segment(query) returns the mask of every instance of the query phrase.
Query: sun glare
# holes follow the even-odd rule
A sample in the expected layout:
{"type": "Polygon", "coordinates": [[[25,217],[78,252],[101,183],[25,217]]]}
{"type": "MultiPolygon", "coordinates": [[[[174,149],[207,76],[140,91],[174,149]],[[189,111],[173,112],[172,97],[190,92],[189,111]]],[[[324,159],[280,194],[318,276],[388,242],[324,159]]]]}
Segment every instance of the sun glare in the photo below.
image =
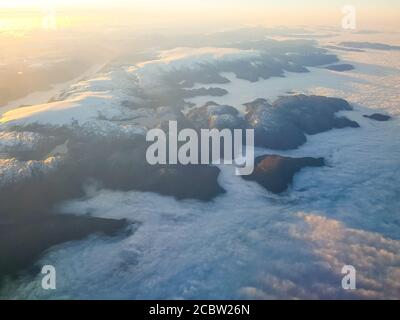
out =
{"type": "Polygon", "coordinates": [[[28,32],[38,29],[42,29],[55,30],[73,26],[78,24],[78,21],[82,20],[83,15],[76,8],[70,7],[72,9],[67,13],[60,8],[65,8],[73,4],[78,4],[78,1],[58,0],[54,1],[46,0],[15,0],[11,1],[7,0],[0,0],[0,33],[16,36],[24,35],[28,32]]]}
{"type": "MultiPolygon", "coordinates": [[[[208,0],[192,0],[188,1],[178,0],[137,0],[133,1],[125,0],[0,0],[0,32],[17,34],[41,28],[53,30],[79,26],[104,27],[117,25],[144,26],[153,28],[177,26],[208,25],[222,22],[229,26],[246,25],[301,25],[305,23],[312,25],[340,25],[342,14],[340,0],[322,4],[317,4],[311,0],[304,1],[301,5],[290,0],[281,0],[281,6],[274,1],[248,0],[239,0],[235,1],[223,0],[216,1],[208,0]],[[254,6],[249,6],[247,2],[252,2],[254,6]]],[[[389,11],[385,3],[371,10],[370,5],[378,0],[371,0],[364,5],[357,5],[358,24],[365,28],[391,28],[398,27],[399,16],[398,11],[394,10],[389,11]]]]}

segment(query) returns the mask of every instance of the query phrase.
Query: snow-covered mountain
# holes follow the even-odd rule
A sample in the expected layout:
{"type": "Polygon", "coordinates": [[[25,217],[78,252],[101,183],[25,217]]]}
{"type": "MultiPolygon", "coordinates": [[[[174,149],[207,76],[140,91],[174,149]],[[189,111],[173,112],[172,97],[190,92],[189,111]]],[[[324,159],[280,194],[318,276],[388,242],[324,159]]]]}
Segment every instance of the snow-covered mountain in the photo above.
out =
{"type": "MultiPolygon", "coordinates": [[[[76,242],[62,244],[48,251],[38,263],[55,265],[60,279],[56,292],[49,293],[35,287],[38,278],[26,274],[14,281],[8,280],[0,297],[49,298],[219,298],[399,298],[400,246],[398,218],[400,140],[396,139],[400,131],[398,86],[400,78],[399,52],[362,46],[364,50],[343,50],[347,34],[338,36],[336,31],[318,40],[284,39],[281,31],[278,40],[266,38],[265,34],[241,32],[204,36],[177,47],[151,52],[154,58],[131,64],[116,60],[95,74],[59,93],[49,102],[10,110],[0,117],[0,188],[10,199],[21,197],[18,206],[7,202],[7,210],[26,216],[45,210],[51,213],[127,220],[134,228],[131,232],[115,239],[95,236],[76,242]],[[202,128],[254,128],[256,133],[256,157],[273,155],[259,167],[261,176],[245,179],[235,176],[233,166],[151,167],[145,161],[145,133],[151,128],[164,126],[167,120],[177,120],[183,127],[202,128]],[[355,265],[359,275],[356,292],[343,291],[340,286],[342,265],[355,265]],[[386,122],[378,122],[362,116],[373,112],[388,113],[392,118],[386,122]],[[283,177],[283,187],[276,193],[267,180],[283,177]],[[355,68],[325,68],[341,62],[355,68]],[[312,167],[298,165],[306,156],[312,167]],[[34,181],[33,187],[23,181],[34,181]]],[[[358,38],[371,36],[359,34],[358,38]]]]}

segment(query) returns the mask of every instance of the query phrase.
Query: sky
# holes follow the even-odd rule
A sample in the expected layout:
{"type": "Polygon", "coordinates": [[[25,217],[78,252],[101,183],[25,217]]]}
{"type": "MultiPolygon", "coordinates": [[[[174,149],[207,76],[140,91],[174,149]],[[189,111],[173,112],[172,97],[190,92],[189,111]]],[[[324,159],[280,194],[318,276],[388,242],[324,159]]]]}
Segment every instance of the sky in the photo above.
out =
{"type": "Polygon", "coordinates": [[[342,15],[341,8],[348,4],[354,5],[357,11],[358,23],[364,28],[398,29],[400,18],[400,1],[396,0],[328,0],[324,1],[310,0],[204,0],[49,0],[0,0],[0,31],[7,26],[21,24],[27,27],[39,24],[38,20],[43,15],[43,11],[56,10],[60,21],[76,21],[90,20],[92,24],[95,20],[102,24],[119,22],[127,24],[132,23],[154,26],[178,24],[188,27],[192,24],[206,23],[237,24],[274,26],[279,25],[340,25],[342,15]]]}
{"type": "Polygon", "coordinates": [[[266,8],[280,8],[301,7],[305,9],[322,8],[327,8],[349,4],[357,6],[384,8],[400,7],[399,0],[328,0],[324,1],[312,0],[282,0],[278,1],[272,0],[185,0],[96,0],[0,0],[0,8],[10,8],[33,7],[48,5],[53,5],[59,7],[83,7],[87,6],[91,7],[96,6],[114,7],[147,8],[153,9],[162,8],[211,8],[222,7],[226,8],[230,7],[245,8],[251,7],[266,8]]]}

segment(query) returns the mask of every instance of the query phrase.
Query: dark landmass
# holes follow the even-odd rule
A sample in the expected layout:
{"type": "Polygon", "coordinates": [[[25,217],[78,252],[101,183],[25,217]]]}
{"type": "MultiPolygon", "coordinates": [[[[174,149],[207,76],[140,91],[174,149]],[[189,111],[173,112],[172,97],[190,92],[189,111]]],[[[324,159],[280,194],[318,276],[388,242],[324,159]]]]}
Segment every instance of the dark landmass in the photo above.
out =
{"type": "Polygon", "coordinates": [[[335,65],[331,65],[324,68],[326,69],[341,72],[353,70],[354,68],[354,66],[350,64],[337,64],[335,65]]]}
{"type": "Polygon", "coordinates": [[[204,201],[210,201],[218,195],[227,192],[218,184],[218,178],[220,171],[220,169],[214,166],[204,165],[184,165],[179,164],[175,165],[157,166],[155,173],[151,175],[155,179],[148,179],[144,185],[135,188],[145,191],[148,191],[160,193],[160,194],[172,196],[178,199],[196,199],[204,201]]]}
{"type": "MultiPolygon", "coordinates": [[[[79,128],[32,125],[23,129],[39,133],[51,138],[43,142],[43,146],[37,150],[23,154],[24,159],[44,159],[51,148],[68,139],[68,152],[64,157],[57,170],[45,173],[35,172],[29,177],[5,186],[0,191],[0,252],[2,259],[0,273],[6,273],[24,268],[52,246],[68,241],[81,239],[90,234],[99,232],[108,235],[113,235],[126,226],[127,221],[60,215],[57,208],[60,203],[72,199],[77,199],[85,196],[85,186],[91,184],[99,188],[126,191],[134,190],[152,192],[181,199],[195,199],[208,202],[226,191],[218,184],[219,168],[211,165],[149,165],[146,160],[146,152],[149,144],[141,134],[127,137],[115,136],[99,136],[79,128]]],[[[276,149],[289,149],[298,147],[306,141],[306,134],[314,134],[335,128],[358,127],[357,123],[343,117],[336,117],[335,113],[342,110],[351,110],[351,106],[344,100],[319,96],[294,95],[277,99],[272,105],[262,98],[246,104],[246,115],[239,113],[235,107],[210,102],[202,107],[190,110],[186,116],[182,112],[170,107],[155,108],[155,116],[163,119],[157,127],[166,128],[165,116],[177,119],[179,128],[215,128],[220,129],[255,128],[256,145],[276,149]]],[[[242,178],[256,181],[272,192],[277,193],[284,191],[291,182],[295,173],[305,166],[323,166],[323,159],[304,158],[296,159],[274,156],[264,156],[256,159],[256,170],[251,176],[242,178]]],[[[10,156],[15,156],[10,149],[10,156]]]]}
{"type": "Polygon", "coordinates": [[[231,106],[227,105],[220,105],[214,102],[207,102],[204,106],[194,109],[190,110],[187,115],[187,119],[192,123],[193,127],[197,129],[206,128],[215,128],[221,130],[226,128],[233,129],[245,128],[248,126],[244,120],[240,115],[237,109],[231,106]]]}
{"type": "Polygon", "coordinates": [[[125,219],[120,220],[68,215],[58,215],[54,214],[40,217],[25,217],[22,219],[1,221],[0,226],[0,286],[2,277],[6,275],[15,275],[21,270],[29,266],[45,252],[51,247],[69,241],[76,240],[80,240],[86,237],[90,234],[96,233],[110,236],[114,236],[129,224],[125,219]]]}
{"type": "Polygon", "coordinates": [[[346,101],[342,99],[319,96],[291,95],[278,98],[273,104],[269,104],[266,100],[261,98],[245,104],[246,110],[244,117],[234,107],[225,105],[220,105],[213,102],[209,102],[203,106],[189,111],[186,117],[192,123],[192,127],[199,129],[203,128],[232,129],[238,129],[255,128],[255,145],[257,146],[280,150],[295,149],[306,142],[306,134],[315,134],[337,128],[343,128],[350,127],[355,128],[359,127],[358,123],[347,118],[343,117],[337,117],[336,112],[353,109],[346,101]]]}
{"type": "MultiPolygon", "coordinates": [[[[208,202],[226,191],[218,184],[219,168],[206,165],[148,165],[145,154],[149,144],[140,136],[131,138],[92,136],[77,128],[37,126],[19,129],[42,133],[51,138],[36,150],[18,154],[8,153],[22,160],[43,159],[53,147],[69,139],[68,152],[57,170],[45,173],[35,172],[29,177],[0,188],[0,278],[6,274],[12,275],[26,268],[53,246],[69,241],[82,239],[94,232],[108,236],[119,235],[128,224],[125,220],[104,219],[87,216],[61,215],[57,208],[64,201],[85,197],[85,185],[92,184],[100,188],[125,191],[134,190],[153,192],[181,199],[195,199],[208,202]]],[[[307,66],[320,66],[339,62],[337,57],[316,46],[314,41],[297,40],[283,41],[269,40],[255,41],[265,29],[252,29],[250,37],[247,29],[241,35],[233,32],[227,48],[260,49],[263,54],[234,61],[221,61],[215,64],[202,63],[198,68],[177,70],[166,73],[162,79],[160,86],[163,90],[152,90],[137,95],[151,107],[169,106],[177,110],[186,105],[185,98],[201,95],[221,96],[227,93],[223,88],[191,89],[195,83],[206,84],[226,84],[230,80],[222,76],[221,72],[233,72],[238,78],[253,81],[275,77],[283,77],[285,72],[308,72],[307,66]]],[[[94,63],[90,59],[83,61],[65,61],[46,72],[34,70],[28,66],[19,66],[3,74],[13,88],[3,81],[0,85],[0,104],[38,90],[48,89],[49,85],[72,79],[94,63]]],[[[181,127],[230,129],[255,127],[256,110],[248,111],[246,118],[233,107],[210,104],[199,110],[195,110],[186,117],[178,111],[177,116],[181,127]]],[[[300,126],[300,121],[288,120],[290,112],[283,107],[277,106],[276,119],[269,123],[273,127],[270,131],[262,126],[255,130],[259,136],[265,131],[268,135],[280,126],[279,133],[284,136],[288,143],[277,142],[277,148],[299,146],[299,136],[304,135],[307,121],[318,123],[325,115],[322,109],[331,107],[324,106],[325,101],[321,101],[321,110],[292,104],[289,108],[304,107],[304,124],[300,126]],[[291,126],[301,128],[297,134],[293,134],[291,126]]],[[[271,184],[271,190],[278,192],[288,180],[285,170],[300,170],[301,165],[283,163],[268,171],[271,178],[277,180],[271,184]],[[290,169],[282,169],[286,165],[290,169]]],[[[221,43],[220,35],[214,34],[203,39],[211,47],[214,40],[216,44],[221,43]]],[[[344,127],[349,125],[345,118],[339,118],[332,127],[344,127]]],[[[268,146],[264,139],[259,139],[259,145],[268,146]]],[[[194,46],[205,46],[197,38],[194,46]]],[[[165,39],[174,48],[174,39],[165,39]]],[[[221,39],[229,39],[228,34],[223,34],[221,39]]],[[[263,118],[265,126],[270,120],[263,118]]],[[[192,36],[186,40],[193,43],[192,36]]],[[[272,135],[267,141],[272,141],[272,135]]],[[[328,124],[325,129],[331,128],[328,124]]]]}
{"type": "Polygon", "coordinates": [[[57,204],[66,200],[85,196],[84,186],[91,183],[107,189],[125,191],[133,190],[155,192],[165,195],[174,196],[179,199],[191,198],[206,201],[210,200],[224,191],[219,185],[217,179],[220,171],[217,167],[205,165],[149,165],[146,159],[146,150],[150,143],[144,140],[144,137],[133,139],[97,138],[84,137],[76,138],[72,133],[69,137],[69,153],[56,170],[46,173],[34,173],[30,177],[4,187],[0,190],[0,221],[19,217],[42,216],[54,213],[54,209],[57,204]]]}
{"type": "Polygon", "coordinates": [[[293,158],[276,155],[263,155],[255,159],[255,168],[253,174],[246,176],[242,176],[243,179],[254,181],[258,183],[270,192],[278,194],[285,191],[292,182],[295,174],[305,167],[320,167],[325,165],[323,158],[313,158],[309,157],[301,158],[293,158]]]}
{"type": "Polygon", "coordinates": [[[391,119],[391,117],[390,116],[378,113],[375,113],[371,115],[364,115],[362,116],[373,120],[380,121],[387,121],[391,119]]]}
{"type": "Polygon", "coordinates": [[[353,110],[349,103],[342,99],[319,96],[294,95],[280,98],[271,105],[264,99],[257,99],[252,102],[244,104],[246,107],[246,119],[251,128],[255,128],[255,145],[273,149],[279,149],[283,150],[296,148],[306,142],[306,134],[315,134],[335,128],[343,128],[350,127],[355,128],[359,127],[358,123],[343,117],[336,117],[335,113],[344,110],[353,110]]]}
{"type": "Polygon", "coordinates": [[[353,48],[339,47],[341,46],[327,45],[329,46],[324,46],[329,49],[345,51],[352,52],[365,52],[365,50],[353,48]]]}
{"type": "Polygon", "coordinates": [[[83,71],[89,69],[93,64],[93,62],[89,60],[84,60],[75,59],[71,60],[66,60],[50,66],[52,67],[34,68],[30,67],[28,62],[21,62],[17,64],[11,64],[1,68],[0,91],[0,106],[7,104],[9,102],[23,97],[34,92],[49,90],[51,86],[60,83],[73,79],[81,75],[83,71]],[[6,82],[2,80],[7,79],[6,82]]]}
{"type": "Polygon", "coordinates": [[[354,48],[361,49],[365,49],[384,50],[388,51],[395,50],[400,50],[400,46],[394,46],[386,44],[369,42],[355,42],[357,41],[351,42],[342,42],[338,44],[341,46],[354,48]]]}
{"type": "MultiPolygon", "coordinates": [[[[68,152],[58,169],[45,174],[35,173],[30,177],[2,188],[0,195],[0,219],[12,216],[44,215],[53,213],[56,205],[65,200],[83,197],[85,193],[83,187],[88,182],[95,181],[100,187],[125,191],[133,190],[154,192],[182,199],[188,198],[208,201],[224,192],[218,183],[219,169],[210,165],[149,165],[146,160],[146,152],[149,144],[143,136],[139,135],[128,138],[116,137],[107,137],[88,135],[80,129],[54,128],[43,126],[35,126],[25,129],[54,137],[53,144],[68,140],[68,152]]],[[[246,105],[247,110],[244,116],[233,107],[211,102],[202,107],[190,110],[186,116],[175,110],[178,127],[199,129],[203,128],[232,129],[255,128],[255,145],[274,149],[294,149],[306,142],[306,134],[314,134],[335,128],[358,127],[357,123],[343,117],[336,117],[335,113],[342,110],[351,110],[351,106],[344,100],[319,96],[294,95],[280,98],[271,105],[265,99],[258,99],[246,105]]],[[[43,153],[24,154],[24,159],[45,158],[49,148],[43,148],[43,153]]],[[[164,113],[171,112],[169,108],[163,108],[164,113]]],[[[159,125],[162,129],[166,124],[165,122],[159,125]]]]}
{"type": "Polygon", "coordinates": [[[109,189],[126,191],[133,190],[148,191],[183,199],[191,198],[207,201],[226,191],[217,182],[220,171],[217,167],[205,165],[161,165],[151,166],[146,162],[144,142],[100,139],[75,140],[71,134],[68,155],[64,162],[56,171],[48,173],[35,173],[30,177],[2,188],[0,194],[0,282],[2,276],[22,270],[27,267],[44,252],[55,245],[74,240],[80,240],[93,233],[101,233],[109,236],[119,233],[127,224],[126,220],[103,219],[85,216],[62,215],[57,212],[56,205],[67,200],[85,196],[84,185],[93,184],[109,189]]]}
{"type": "Polygon", "coordinates": [[[204,88],[192,89],[188,89],[184,90],[184,96],[185,98],[189,98],[199,96],[223,96],[227,94],[228,92],[227,90],[220,88],[216,88],[212,87],[210,88],[204,88]]]}
{"type": "Polygon", "coordinates": [[[221,84],[230,83],[229,79],[226,78],[220,75],[220,70],[214,66],[210,64],[202,64],[199,69],[182,69],[171,71],[164,75],[163,79],[166,86],[172,86],[178,89],[182,88],[189,88],[193,87],[196,83],[205,84],[221,84]]]}

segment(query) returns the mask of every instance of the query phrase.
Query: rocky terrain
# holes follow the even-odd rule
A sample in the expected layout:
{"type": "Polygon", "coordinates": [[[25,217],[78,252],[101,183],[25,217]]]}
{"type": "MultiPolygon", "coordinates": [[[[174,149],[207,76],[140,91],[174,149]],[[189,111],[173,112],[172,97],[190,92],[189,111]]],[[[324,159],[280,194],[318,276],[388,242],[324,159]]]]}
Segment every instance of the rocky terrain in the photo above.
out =
{"type": "Polygon", "coordinates": [[[251,175],[242,177],[247,180],[255,181],[271,192],[276,193],[280,193],[286,191],[289,185],[293,180],[294,175],[303,168],[308,167],[320,167],[325,165],[323,158],[313,158],[309,157],[301,158],[296,158],[284,157],[276,155],[263,155],[255,159],[255,170],[251,175]]]}
{"type": "Polygon", "coordinates": [[[345,100],[341,99],[318,96],[297,95],[293,96],[282,97],[270,105],[265,99],[258,99],[252,102],[245,104],[246,108],[246,119],[248,124],[255,129],[255,143],[257,146],[282,150],[295,148],[305,143],[307,139],[306,134],[311,135],[336,128],[359,127],[358,123],[343,117],[337,117],[335,113],[346,110],[351,110],[352,108],[345,100]]]}
{"type": "Polygon", "coordinates": [[[350,64],[335,64],[337,65],[332,65],[325,67],[326,69],[340,72],[349,71],[354,69],[354,66],[350,64]]]}
{"type": "MultiPolygon", "coordinates": [[[[2,159],[0,206],[1,225],[13,234],[13,241],[3,243],[0,255],[6,255],[18,243],[28,239],[31,245],[23,250],[14,250],[15,265],[23,266],[51,246],[65,241],[79,239],[93,232],[102,231],[108,234],[110,230],[114,231],[127,224],[111,220],[99,220],[89,217],[83,218],[82,227],[73,232],[68,232],[77,223],[82,223],[78,217],[57,215],[57,205],[63,201],[84,196],[86,184],[95,183],[100,187],[115,190],[130,190],[149,191],[182,199],[196,199],[208,202],[225,191],[218,183],[219,168],[208,165],[163,165],[151,166],[146,162],[145,155],[148,144],[139,132],[129,136],[119,134],[102,137],[86,131],[80,127],[75,128],[38,125],[3,131],[3,152],[8,159],[2,159]],[[67,147],[66,154],[48,157],[48,153],[59,143],[65,141],[67,147]],[[45,228],[50,223],[53,228],[45,228]],[[25,160],[32,157],[38,160],[25,160]]],[[[357,123],[344,118],[335,117],[335,113],[341,110],[352,110],[347,102],[340,99],[312,96],[291,96],[279,99],[271,105],[262,99],[246,104],[246,114],[241,114],[235,107],[219,105],[211,102],[202,107],[190,110],[186,116],[177,110],[160,107],[152,116],[156,125],[162,125],[168,119],[176,119],[181,127],[229,129],[242,128],[255,128],[256,145],[276,149],[288,149],[297,147],[306,141],[306,134],[314,134],[334,128],[357,127],[357,123]]],[[[256,171],[246,179],[256,181],[273,193],[283,192],[291,182],[295,173],[303,167],[323,165],[323,159],[294,159],[268,156],[256,159],[256,171]]]]}
{"type": "Polygon", "coordinates": [[[12,276],[17,276],[20,271],[30,266],[47,250],[51,247],[69,241],[76,240],[80,240],[86,237],[90,234],[113,236],[120,234],[122,230],[128,226],[127,221],[123,220],[109,219],[79,216],[50,214],[36,216],[25,216],[24,219],[6,219],[2,218],[0,224],[0,286],[5,275],[12,276]]]}
{"type": "MultiPolygon", "coordinates": [[[[214,97],[228,95],[228,91],[217,86],[231,81],[223,75],[230,72],[240,79],[252,82],[273,77],[283,78],[287,72],[308,73],[308,67],[337,63],[337,57],[313,46],[312,42],[285,41],[265,40],[230,44],[230,47],[180,48],[164,51],[159,58],[132,66],[109,65],[93,78],[82,81],[56,96],[49,103],[19,108],[5,113],[0,120],[0,223],[1,235],[0,256],[5,258],[0,266],[0,276],[9,275],[32,265],[35,260],[54,246],[69,241],[81,239],[93,233],[111,236],[124,235],[123,230],[132,229],[138,223],[133,219],[99,219],[88,212],[87,216],[64,215],[59,209],[61,204],[73,199],[85,199],[90,188],[99,190],[150,192],[180,200],[190,199],[207,203],[228,192],[220,184],[220,168],[212,165],[149,165],[144,156],[149,143],[145,141],[145,133],[152,128],[166,128],[169,120],[177,120],[179,128],[208,129],[255,129],[255,146],[277,150],[295,149],[307,142],[307,136],[335,129],[360,127],[358,123],[338,114],[342,111],[351,111],[352,107],[344,99],[302,94],[284,96],[271,103],[262,97],[239,106],[220,104],[211,101],[200,107],[193,106],[186,99],[198,96],[214,97]]],[[[261,184],[270,193],[279,194],[287,190],[297,172],[306,167],[319,167],[325,164],[324,159],[307,157],[298,158],[273,155],[256,157],[256,167],[253,174],[242,178],[261,184]]],[[[345,65],[329,65],[338,71],[351,70],[345,65]]]]}
{"type": "Polygon", "coordinates": [[[374,113],[370,115],[362,115],[366,118],[367,118],[378,121],[387,121],[391,119],[391,117],[390,116],[378,113],[374,113]]]}

